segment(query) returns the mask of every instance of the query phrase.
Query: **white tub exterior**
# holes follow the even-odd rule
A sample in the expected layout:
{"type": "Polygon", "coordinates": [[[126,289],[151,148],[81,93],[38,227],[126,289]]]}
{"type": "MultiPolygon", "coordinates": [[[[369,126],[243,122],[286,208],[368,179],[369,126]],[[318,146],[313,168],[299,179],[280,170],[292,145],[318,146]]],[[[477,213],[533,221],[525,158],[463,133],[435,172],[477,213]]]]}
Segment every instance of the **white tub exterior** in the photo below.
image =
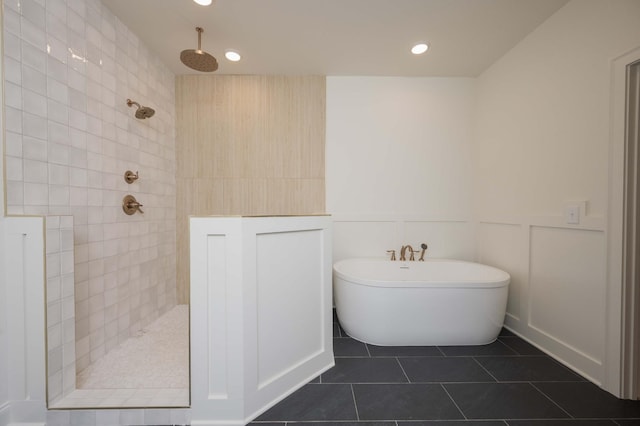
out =
{"type": "Polygon", "coordinates": [[[383,259],[347,259],[333,264],[335,306],[340,324],[350,337],[367,343],[383,346],[468,345],[479,345],[491,343],[497,338],[504,321],[510,277],[508,273],[493,267],[470,262],[444,259],[428,260],[424,262],[402,262],[383,259]]]}

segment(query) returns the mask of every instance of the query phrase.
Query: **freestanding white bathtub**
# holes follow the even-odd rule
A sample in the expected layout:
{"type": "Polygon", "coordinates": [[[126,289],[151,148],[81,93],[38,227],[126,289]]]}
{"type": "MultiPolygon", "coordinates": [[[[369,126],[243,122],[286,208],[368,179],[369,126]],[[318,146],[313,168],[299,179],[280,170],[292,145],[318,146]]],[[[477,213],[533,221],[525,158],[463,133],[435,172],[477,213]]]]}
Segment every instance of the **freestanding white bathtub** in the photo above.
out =
{"type": "Polygon", "coordinates": [[[410,262],[392,261],[385,259],[348,259],[334,263],[334,298],[339,322],[348,335],[363,342],[383,346],[470,345],[479,345],[491,343],[497,338],[504,321],[510,277],[508,273],[493,267],[471,262],[443,259],[410,262]]]}

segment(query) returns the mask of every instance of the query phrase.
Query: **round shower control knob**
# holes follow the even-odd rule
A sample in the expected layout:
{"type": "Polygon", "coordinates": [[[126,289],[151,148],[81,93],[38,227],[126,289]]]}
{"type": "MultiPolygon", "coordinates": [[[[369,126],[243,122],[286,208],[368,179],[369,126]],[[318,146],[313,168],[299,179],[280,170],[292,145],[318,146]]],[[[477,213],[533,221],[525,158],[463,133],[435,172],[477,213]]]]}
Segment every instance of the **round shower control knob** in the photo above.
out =
{"type": "Polygon", "coordinates": [[[123,199],[122,207],[124,212],[128,215],[132,215],[138,211],[142,214],[143,212],[140,207],[144,206],[137,201],[134,196],[130,195],[126,195],[123,199]]]}

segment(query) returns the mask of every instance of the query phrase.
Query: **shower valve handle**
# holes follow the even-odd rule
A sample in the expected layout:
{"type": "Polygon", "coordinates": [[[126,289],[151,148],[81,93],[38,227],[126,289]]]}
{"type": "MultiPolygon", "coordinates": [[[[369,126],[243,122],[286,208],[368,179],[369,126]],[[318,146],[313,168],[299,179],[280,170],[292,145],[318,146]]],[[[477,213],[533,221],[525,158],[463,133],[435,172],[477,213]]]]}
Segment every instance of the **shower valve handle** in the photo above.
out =
{"type": "Polygon", "coordinates": [[[136,180],[139,179],[139,175],[137,170],[134,175],[133,171],[127,170],[124,175],[124,179],[127,183],[131,184],[132,183],[136,180]]]}
{"type": "Polygon", "coordinates": [[[124,212],[128,215],[133,215],[137,211],[141,213],[144,213],[141,208],[144,205],[136,201],[134,196],[130,195],[126,195],[123,199],[122,207],[124,212]]]}
{"type": "Polygon", "coordinates": [[[140,207],[144,206],[143,205],[137,202],[130,202],[126,205],[131,209],[134,209],[140,212],[140,213],[144,213],[140,207]]]}

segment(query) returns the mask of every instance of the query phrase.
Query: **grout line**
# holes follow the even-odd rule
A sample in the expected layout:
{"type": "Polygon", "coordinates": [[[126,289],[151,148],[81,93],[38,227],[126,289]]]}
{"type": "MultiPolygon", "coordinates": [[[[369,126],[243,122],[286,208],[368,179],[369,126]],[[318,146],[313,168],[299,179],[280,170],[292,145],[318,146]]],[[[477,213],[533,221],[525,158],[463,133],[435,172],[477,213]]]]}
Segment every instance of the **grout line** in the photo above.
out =
{"type": "Polygon", "coordinates": [[[351,391],[354,404],[355,411],[356,413],[356,418],[358,422],[360,419],[357,404],[354,391],[353,384],[350,384],[351,391]]]}
{"type": "Polygon", "coordinates": [[[500,383],[500,382],[489,370],[476,359],[476,357],[471,357],[477,364],[493,378],[496,382],[500,383]]]}
{"type": "Polygon", "coordinates": [[[408,376],[399,359],[399,357],[397,357],[395,358],[401,369],[404,375],[407,380],[407,383],[412,383],[408,376]]]}
{"type": "Polygon", "coordinates": [[[446,388],[441,382],[440,385],[441,387],[459,411],[461,413],[465,420],[469,420],[468,419],[465,414],[460,408],[453,398],[452,397],[446,388]]]}
{"type": "MultiPolygon", "coordinates": [[[[498,336],[497,342],[498,341],[499,341],[508,348],[515,352],[518,355],[522,355],[516,349],[512,347],[507,343],[501,340],[501,336],[498,336]]],[[[502,337],[504,337],[503,335],[502,337]]]]}
{"type": "Polygon", "coordinates": [[[536,386],[535,386],[534,382],[527,382],[535,389],[550,401],[559,408],[565,413],[572,419],[574,419],[574,417],[562,407],[555,401],[545,393],[536,386]]]}

